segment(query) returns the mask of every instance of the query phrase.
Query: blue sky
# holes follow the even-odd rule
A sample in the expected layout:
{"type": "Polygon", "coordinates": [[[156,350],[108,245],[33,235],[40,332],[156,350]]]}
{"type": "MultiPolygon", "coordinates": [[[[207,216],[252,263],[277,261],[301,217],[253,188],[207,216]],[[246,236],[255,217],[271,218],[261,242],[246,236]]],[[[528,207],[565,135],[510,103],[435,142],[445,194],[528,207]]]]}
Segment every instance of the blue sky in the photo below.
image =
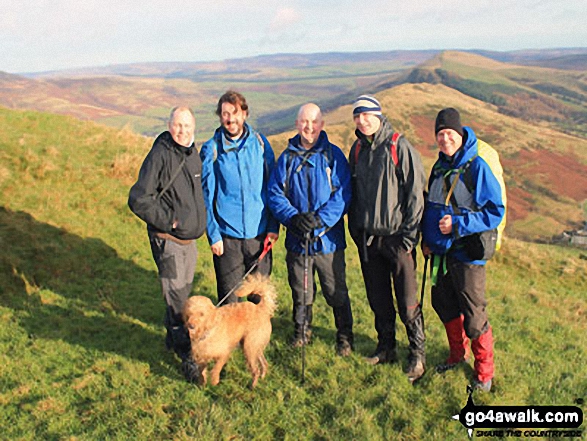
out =
{"type": "Polygon", "coordinates": [[[313,0],[175,0],[171,2],[162,0],[3,0],[0,18],[0,71],[19,73],[148,61],[208,61],[277,53],[311,53],[337,51],[346,52],[409,49],[472,49],[507,50],[587,46],[587,0],[401,0],[313,0]]]}

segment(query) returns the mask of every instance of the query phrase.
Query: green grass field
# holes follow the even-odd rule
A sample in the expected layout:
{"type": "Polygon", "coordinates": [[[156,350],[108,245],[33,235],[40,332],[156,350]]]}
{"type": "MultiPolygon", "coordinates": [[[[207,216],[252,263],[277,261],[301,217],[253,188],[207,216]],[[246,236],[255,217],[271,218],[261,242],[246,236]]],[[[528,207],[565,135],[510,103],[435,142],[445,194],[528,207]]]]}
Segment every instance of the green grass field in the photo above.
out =
{"type": "MultiPolygon", "coordinates": [[[[179,360],[164,348],[163,303],[143,224],[126,207],[127,192],[152,141],[134,134],[54,115],[0,110],[0,390],[0,440],[412,440],[467,439],[466,429],[450,418],[466,404],[471,364],[442,375],[433,372],[433,365],[445,359],[447,348],[443,327],[430,306],[429,288],[424,303],[429,371],[417,386],[410,385],[403,373],[408,341],[398,320],[400,364],[371,367],[362,360],[376,345],[372,314],[367,303],[354,244],[347,249],[347,276],[355,321],[355,353],[347,359],[335,356],[333,316],[319,292],[315,308],[315,340],[306,350],[305,383],[301,383],[301,350],[288,347],[292,328],[283,239],[275,246],[273,280],[279,291],[279,310],[273,321],[274,333],[266,353],[271,372],[253,392],[248,387],[250,380],[241,352],[235,352],[219,386],[200,388],[186,383],[179,371],[179,360]]],[[[587,412],[587,252],[508,239],[488,268],[489,313],[495,336],[496,374],[492,393],[473,396],[477,405],[574,405],[587,412]]],[[[194,294],[214,296],[215,286],[211,255],[204,237],[198,241],[199,255],[194,294]]]]}

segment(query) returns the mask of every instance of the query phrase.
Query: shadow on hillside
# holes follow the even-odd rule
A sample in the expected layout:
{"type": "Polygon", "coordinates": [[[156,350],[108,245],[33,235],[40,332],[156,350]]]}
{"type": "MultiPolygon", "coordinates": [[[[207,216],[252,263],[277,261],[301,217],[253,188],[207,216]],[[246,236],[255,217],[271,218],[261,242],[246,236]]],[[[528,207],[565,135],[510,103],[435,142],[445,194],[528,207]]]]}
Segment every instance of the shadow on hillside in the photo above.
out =
{"type": "Polygon", "coordinates": [[[79,237],[63,229],[40,222],[25,212],[15,212],[0,206],[0,289],[2,293],[0,304],[15,311],[19,326],[23,327],[31,338],[45,338],[59,340],[91,350],[114,353],[148,363],[154,373],[164,375],[179,376],[174,356],[164,349],[162,320],[164,308],[156,273],[142,268],[127,260],[121,259],[114,250],[99,239],[79,237]]]}

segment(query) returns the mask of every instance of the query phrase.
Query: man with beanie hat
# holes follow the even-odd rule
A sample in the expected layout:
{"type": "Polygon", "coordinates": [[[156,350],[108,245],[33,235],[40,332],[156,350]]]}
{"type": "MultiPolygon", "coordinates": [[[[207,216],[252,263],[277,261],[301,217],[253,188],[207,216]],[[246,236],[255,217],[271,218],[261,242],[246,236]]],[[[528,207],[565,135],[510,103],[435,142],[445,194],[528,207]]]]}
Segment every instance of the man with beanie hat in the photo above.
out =
{"type": "Polygon", "coordinates": [[[368,301],[374,314],[378,341],[375,351],[367,360],[370,364],[397,362],[396,343],[396,314],[391,283],[392,278],[400,318],[405,325],[409,343],[408,365],[406,371],[409,381],[414,382],[425,373],[424,323],[421,306],[417,297],[416,266],[416,247],[419,237],[419,226],[424,206],[423,193],[425,185],[425,172],[419,155],[406,138],[395,132],[390,122],[383,116],[380,102],[372,96],[363,95],[358,97],[353,106],[353,119],[355,123],[357,140],[353,144],[349,156],[351,171],[352,195],[349,213],[349,231],[358,248],[368,301]]]}
{"type": "Polygon", "coordinates": [[[432,170],[422,223],[422,247],[424,254],[433,256],[433,267],[438,269],[432,292],[432,305],[445,327],[449,344],[449,356],[444,364],[437,366],[437,371],[443,372],[454,367],[468,358],[470,340],[474,358],[475,377],[473,383],[474,388],[486,392],[490,391],[494,372],[492,329],[488,320],[485,295],[485,256],[473,254],[472,243],[480,234],[497,228],[505,213],[501,184],[491,166],[481,153],[482,146],[486,149],[490,147],[476,138],[475,133],[468,127],[462,127],[459,112],[453,108],[445,108],[438,113],[435,125],[436,139],[440,150],[439,157],[432,170]]]}

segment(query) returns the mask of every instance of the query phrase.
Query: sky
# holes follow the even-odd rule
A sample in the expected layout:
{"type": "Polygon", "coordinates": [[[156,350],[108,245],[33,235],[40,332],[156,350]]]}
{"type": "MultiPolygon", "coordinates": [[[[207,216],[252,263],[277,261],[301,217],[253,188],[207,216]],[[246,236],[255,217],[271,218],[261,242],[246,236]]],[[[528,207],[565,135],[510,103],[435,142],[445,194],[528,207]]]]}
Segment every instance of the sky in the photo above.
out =
{"type": "Polygon", "coordinates": [[[3,0],[0,16],[0,72],[23,73],[140,62],[209,61],[281,53],[352,52],[427,49],[483,49],[500,51],[568,47],[587,47],[587,1],[582,0],[334,0],[97,0],[3,0]]]}

